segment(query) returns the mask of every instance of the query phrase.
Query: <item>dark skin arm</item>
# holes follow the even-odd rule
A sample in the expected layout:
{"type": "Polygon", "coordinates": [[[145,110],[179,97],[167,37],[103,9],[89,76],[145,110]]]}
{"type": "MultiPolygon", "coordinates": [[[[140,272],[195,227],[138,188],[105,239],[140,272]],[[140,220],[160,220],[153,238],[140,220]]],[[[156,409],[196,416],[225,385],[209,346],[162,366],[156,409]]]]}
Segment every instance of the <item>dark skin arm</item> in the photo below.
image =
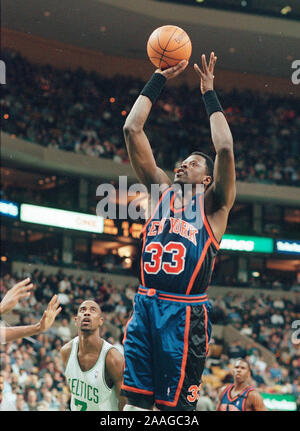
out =
{"type": "Polygon", "coordinates": [[[267,409],[264,404],[262,396],[256,391],[253,391],[249,392],[246,402],[246,410],[249,411],[267,411],[267,409]]]}
{"type": "Polygon", "coordinates": [[[120,395],[120,392],[123,378],[124,362],[124,358],[120,352],[116,349],[112,347],[107,354],[106,359],[106,369],[105,374],[106,382],[111,386],[115,386],[118,399],[119,403],[118,402],[119,410],[123,410],[124,407],[127,402],[127,398],[120,395]]]}
{"type": "MultiPolygon", "coordinates": [[[[135,172],[137,177],[141,183],[145,185],[150,192],[151,184],[162,184],[171,185],[171,181],[165,172],[157,166],[153,154],[149,141],[144,131],[144,126],[152,108],[152,102],[147,96],[140,95],[133,106],[126,120],[123,130],[128,153],[132,167],[135,172]]],[[[162,71],[160,69],[156,70],[156,73],[161,73],[168,80],[173,78],[180,74],[188,65],[188,61],[183,61],[175,66],[162,71]]]]}
{"type": "Polygon", "coordinates": [[[65,369],[71,352],[72,346],[72,340],[70,341],[64,345],[63,346],[60,350],[60,353],[62,361],[64,367],[65,369]]]}
{"type": "Polygon", "coordinates": [[[227,386],[228,385],[225,385],[222,387],[221,388],[218,395],[218,402],[216,408],[217,412],[219,410],[221,403],[221,399],[222,395],[225,390],[227,386]]]}
{"type": "Polygon", "coordinates": [[[31,325],[15,327],[0,327],[0,343],[7,343],[21,338],[30,336],[37,335],[48,330],[53,324],[57,315],[59,314],[62,308],[59,307],[60,301],[55,294],[50,301],[47,308],[44,313],[40,321],[35,324],[31,325]]]}
{"type": "MultiPolygon", "coordinates": [[[[234,203],[236,195],[236,182],[235,167],[232,135],[227,120],[222,112],[215,112],[210,117],[210,124],[212,141],[216,152],[214,167],[214,181],[205,194],[205,206],[207,217],[217,240],[220,241],[226,229],[229,212],[234,203]]],[[[212,51],[210,58],[209,65],[207,65],[205,55],[202,55],[202,71],[196,63],[194,67],[200,79],[200,90],[203,95],[209,90],[213,90],[214,68],[217,58],[212,51]]]]}

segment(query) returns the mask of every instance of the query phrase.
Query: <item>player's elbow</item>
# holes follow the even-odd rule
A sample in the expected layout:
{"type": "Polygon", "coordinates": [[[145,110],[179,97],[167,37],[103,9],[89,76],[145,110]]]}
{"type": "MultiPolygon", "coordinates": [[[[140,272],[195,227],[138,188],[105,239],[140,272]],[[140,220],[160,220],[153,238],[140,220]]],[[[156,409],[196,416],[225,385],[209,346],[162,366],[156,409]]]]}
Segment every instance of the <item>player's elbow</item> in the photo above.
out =
{"type": "Polygon", "coordinates": [[[126,121],[123,127],[123,131],[125,138],[130,136],[141,132],[143,128],[142,127],[142,126],[130,120],[126,120],[126,121]]]}
{"type": "Polygon", "coordinates": [[[225,140],[221,140],[218,146],[218,151],[216,152],[220,155],[222,155],[225,157],[232,157],[233,155],[233,140],[231,139],[227,139],[225,140]]]}

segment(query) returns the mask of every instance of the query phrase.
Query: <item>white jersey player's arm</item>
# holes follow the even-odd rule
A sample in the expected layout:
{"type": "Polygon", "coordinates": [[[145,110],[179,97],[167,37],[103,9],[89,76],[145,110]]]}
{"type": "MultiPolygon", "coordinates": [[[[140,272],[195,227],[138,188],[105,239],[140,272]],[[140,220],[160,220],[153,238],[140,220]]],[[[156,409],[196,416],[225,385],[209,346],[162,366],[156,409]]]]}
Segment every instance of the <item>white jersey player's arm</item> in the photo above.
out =
{"type": "Polygon", "coordinates": [[[118,402],[119,410],[123,410],[124,407],[127,402],[126,397],[121,396],[120,393],[123,378],[124,362],[124,358],[122,354],[116,349],[112,347],[107,354],[105,367],[106,371],[105,373],[108,377],[113,383],[116,389],[116,393],[118,398],[118,402]]]}
{"type": "Polygon", "coordinates": [[[64,369],[66,368],[71,351],[72,347],[72,341],[74,340],[72,340],[70,341],[64,345],[63,346],[60,351],[61,358],[63,363],[64,369]]]}

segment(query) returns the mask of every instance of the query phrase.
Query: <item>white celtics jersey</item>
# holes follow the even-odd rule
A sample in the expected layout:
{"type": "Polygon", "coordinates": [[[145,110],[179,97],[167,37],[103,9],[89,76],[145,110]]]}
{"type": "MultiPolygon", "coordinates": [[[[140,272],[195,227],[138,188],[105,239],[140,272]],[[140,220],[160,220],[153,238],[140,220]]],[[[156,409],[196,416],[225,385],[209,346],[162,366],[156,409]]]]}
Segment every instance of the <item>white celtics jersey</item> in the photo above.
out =
{"type": "Polygon", "coordinates": [[[110,388],[107,385],[105,379],[105,366],[107,353],[113,346],[109,343],[103,340],[102,348],[97,361],[93,367],[87,371],[82,371],[79,364],[78,357],[78,344],[79,340],[76,336],[72,341],[72,349],[66,366],[65,373],[71,394],[71,411],[114,411],[118,410],[118,402],[115,389],[114,387],[110,388]]]}

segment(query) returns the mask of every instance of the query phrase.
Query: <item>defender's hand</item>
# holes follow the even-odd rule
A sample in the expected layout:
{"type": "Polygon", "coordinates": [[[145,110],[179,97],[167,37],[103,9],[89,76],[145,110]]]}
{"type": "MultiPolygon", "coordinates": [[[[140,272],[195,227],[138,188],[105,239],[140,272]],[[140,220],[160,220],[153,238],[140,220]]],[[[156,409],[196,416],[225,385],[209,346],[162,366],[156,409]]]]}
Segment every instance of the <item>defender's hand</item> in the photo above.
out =
{"type": "Polygon", "coordinates": [[[213,51],[212,53],[211,51],[209,64],[207,67],[207,64],[205,54],[202,54],[201,58],[202,60],[202,71],[197,64],[194,64],[194,69],[199,76],[200,78],[200,90],[203,95],[206,91],[213,90],[214,71],[214,67],[216,63],[217,59],[213,51]]]}
{"type": "Polygon", "coordinates": [[[168,80],[174,78],[184,71],[183,70],[187,67],[188,63],[188,61],[187,60],[183,60],[176,65],[163,70],[159,69],[156,70],[155,73],[160,73],[168,80]]]}
{"type": "Polygon", "coordinates": [[[22,299],[30,296],[30,291],[33,287],[33,283],[30,283],[30,278],[27,278],[16,284],[9,290],[8,291],[2,300],[0,304],[0,313],[3,314],[8,312],[13,309],[18,302],[22,299]]]}
{"type": "Polygon", "coordinates": [[[57,296],[58,295],[54,295],[50,301],[47,308],[44,313],[38,325],[39,327],[39,332],[43,332],[48,330],[52,325],[53,324],[56,317],[60,312],[62,309],[62,307],[59,307],[60,303],[60,301],[57,296]]]}

